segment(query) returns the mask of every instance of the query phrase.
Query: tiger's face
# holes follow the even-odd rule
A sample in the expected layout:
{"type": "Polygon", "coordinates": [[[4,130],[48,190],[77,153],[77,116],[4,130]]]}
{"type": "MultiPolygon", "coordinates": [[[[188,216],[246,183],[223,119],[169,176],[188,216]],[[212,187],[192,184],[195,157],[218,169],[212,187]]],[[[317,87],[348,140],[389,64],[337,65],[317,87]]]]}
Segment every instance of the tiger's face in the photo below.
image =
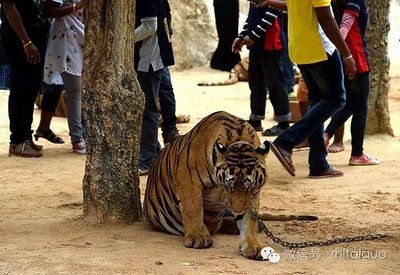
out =
{"type": "Polygon", "coordinates": [[[269,151],[269,142],[256,149],[252,144],[245,142],[237,142],[232,144],[226,148],[217,142],[215,146],[220,155],[219,163],[217,162],[215,170],[217,181],[223,188],[225,192],[225,199],[226,207],[236,216],[244,214],[248,209],[252,207],[256,200],[261,189],[266,182],[268,177],[265,162],[265,157],[269,151]]]}

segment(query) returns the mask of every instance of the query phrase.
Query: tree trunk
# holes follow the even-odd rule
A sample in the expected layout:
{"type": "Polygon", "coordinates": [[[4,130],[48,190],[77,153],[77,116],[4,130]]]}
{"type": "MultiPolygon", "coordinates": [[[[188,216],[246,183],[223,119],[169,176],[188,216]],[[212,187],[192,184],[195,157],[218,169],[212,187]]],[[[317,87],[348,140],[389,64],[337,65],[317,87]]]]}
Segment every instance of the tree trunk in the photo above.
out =
{"type": "Polygon", "coordinates": [[[390,8],[390,0],[366,0],[370,17],[367,35],[368,45],[370,53],[371,79],[369,105],[367,128],[367,134],[386,133],[393,135],[393,132],[390,121],[390,116],[388,100],[388,95],[390,88],[390,76],[389,78],[390,61],[388,55],[388,34],[390,30],[389,14],[390,8]]]}
{"type": "Polygon", "coordinates": [[[140,200],[139,178],[137,172],[137,165],[141,131],[141,123],[144,106],[144,96],[137,81],[133,66],[133,32],[134,28],[135,0],[120,0],[116,1],[101,0],[97,1],[89,1],[85,11],[86,31],[83,106],[84,119],[87,133],[86,139],[87,155],[85,174],[83,182],[84,208],[84,215],[87,220],[97,223],[118,222],[130,223],[142,219],[142,210],[140,200]]]}

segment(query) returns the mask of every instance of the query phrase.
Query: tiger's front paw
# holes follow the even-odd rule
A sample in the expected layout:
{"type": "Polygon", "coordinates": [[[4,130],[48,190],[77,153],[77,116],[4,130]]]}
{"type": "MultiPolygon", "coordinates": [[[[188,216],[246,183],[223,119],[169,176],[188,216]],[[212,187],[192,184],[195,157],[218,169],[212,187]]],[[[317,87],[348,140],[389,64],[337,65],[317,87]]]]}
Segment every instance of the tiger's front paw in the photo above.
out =
{"type": "Polygon", "coordinates": [[[260,242],[256,242],[244,241],[240,246],[240,253],[245,257],[251,259],[258,260],[262,260],[261,251],[263,247],[261,243],[260,242]]]}
{"type": "Polygon", "coordinates": [[[191,234],[185,235],[184,240],[184,246],[188,248],[191,248],[202,249],[211,247],[213,243],[212,239],[209,233],[208,232],[204,234],[197,234],[199,235],[191,234]]]}

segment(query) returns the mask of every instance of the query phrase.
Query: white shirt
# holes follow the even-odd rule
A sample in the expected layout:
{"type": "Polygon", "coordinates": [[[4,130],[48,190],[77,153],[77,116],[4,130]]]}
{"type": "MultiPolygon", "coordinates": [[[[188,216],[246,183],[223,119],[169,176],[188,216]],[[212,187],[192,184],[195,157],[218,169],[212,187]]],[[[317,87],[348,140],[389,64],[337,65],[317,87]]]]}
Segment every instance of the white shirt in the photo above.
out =
{"type": "MultiPolygon", "coordinates": [[[[63,84],[63,82],[60,74],[64,72],[78,76],[82,76],[83,62],[84,29],[85,27],[83,21],[83,10],[79,10],[75,13],[59,18],[53,19],[50,31],[45,59],[44,72],[44,82],[48,84],[63,84]]],[[[74,2],[78,4],[79,0],[51,0],[62,5],[67,4],[69,5],[74,2]]]]}
{"type": "MultiPolygon", "coordinates": [[[[321,26],[320,24],[319,27],[319,31],[324,48],[326,52],[330,55],[331,55],[336,51],[336,47],[335,46],[326,35],[324,31],[321,26]]],[[[333,16],[334,13],[333,12],[332,5],[330,9],[333,16]]]]}

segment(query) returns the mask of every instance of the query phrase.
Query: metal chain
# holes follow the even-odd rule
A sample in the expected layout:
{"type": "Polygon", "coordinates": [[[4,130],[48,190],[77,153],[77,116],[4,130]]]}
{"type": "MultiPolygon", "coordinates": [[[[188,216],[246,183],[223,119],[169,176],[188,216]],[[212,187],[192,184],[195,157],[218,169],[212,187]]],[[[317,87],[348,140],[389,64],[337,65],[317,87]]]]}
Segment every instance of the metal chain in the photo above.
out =
{"type": "Polygon", "coordinates": [[[253,218],[259,221],[259,228],[273,241],[285,247],[290,249],[301,248],[314,247],[318,246],[320,247],[324,246],[328,246],[340,243],[356,242],[363,241],[378,240],[383,239],[388,237],[388,235],[382,234],[373,234],[357,236],[349,237],[338,238],[322,241],[317,241],[295,242],[288,242],[281,239],[277,237],[268,229],[263,221],[256,212],[253,212],[253,218]]]}

